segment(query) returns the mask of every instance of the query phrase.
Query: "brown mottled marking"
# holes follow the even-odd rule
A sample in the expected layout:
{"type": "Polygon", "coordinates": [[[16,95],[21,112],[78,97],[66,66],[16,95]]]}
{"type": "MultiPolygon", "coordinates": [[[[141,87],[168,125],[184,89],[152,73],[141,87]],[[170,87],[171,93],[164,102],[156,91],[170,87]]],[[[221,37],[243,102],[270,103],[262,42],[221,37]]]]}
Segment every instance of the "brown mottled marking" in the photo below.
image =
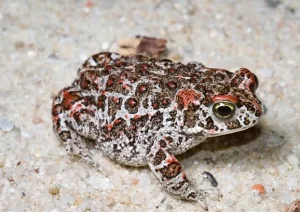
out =
{"type": "Polygon", "coordinates": [[[120,108],[122,102],[121,99],[113,97],[109,97],[108,100],[108,115],[109,115],[115,119],[115,116],[117,112],[120,108]]]}
{"type": "Polygon", "coordinates": [[[62,141],[66,142],[67,140],[71,138],[70,132],[68,131],[62,131],[59,133],[59,137],[60,137],[62,141]]]}
{"type": "Polygon", "coordinates": [[[209,130],[210,129],[214,129],[214,122],[212,118],[211,117],[207,117],[206,120],[206,126],[205,124],[204,128],[209,130]]]}
{"type": "Polygon", "coordinates": [[[168,144],[171,144],[174,140],[172,137],[168,136],[166,137],[165,138],[165,142],[166,140],[168,144]]]}
{"type": "Polygon", "coordinates": [[[70,91],[66,91],[63,95],[64,99],[63,98],[62,105],[64,110],[69,110],[75,102],[79,101],[79,100],[83,99],[82,94],[80,92],[74,91],[68,92],[70,91]]]}
{"type": "Polygon", "coordinates": [[[189,107],[188,109],[184,111],[184,121],[185,119],[184,125],[190,127],[190,128],[194,127],[199,119],[199,114],[197,113],[198,107],[189,107]]]}
{"type": "Polygon", "coordinates": [[[225,75],[221,73],[217,73],[215,76],[215,80],[217,81],[221,81],[225,79],[225,75]]]}
{"type": "Polygon", "coordinates": [[[158,149],[158,151],[154,157],[153,161],[153,165],[157,166],[158,165],[162,163],[162,160],[163,162],[166,158],[166,156],[164,152],[160,149],[159,151],[158,149]]]}
{"type": "Polygon", "coordinates": [[[244,122],[242,122],[246,125],[249,125],[250,123],[249,119],[250,118],[246,117],[244,118],[244,122]]]}
{"type": "Polygon", "coordinates": [[[165,141],[166,140],[161,139],[159,142],[159,144],[161,148],[165,148],[167,145],[165,141]]]}
{"type": "Polygon", "coordinates": [[[189,184],[189,182],[186,178],[184,179],[177,184],[176,183],[173,187],[172,185],[172,190],[176,191],[184,187],[185,186],[189,186],[186,184],[189,184]]]}
{"type": "Polygon", "coordinates": [[[88,71],[81,72],[80,75],[81,76],[79,81],[79,85],[82,89],[91,90],[99,90],[99,86],[97,82],[96,84],[96,80],[100,78],[101,77],[100,72],[93,70],[86,70],[88,71]]]}
{"type": "Polygon", "coordinates": [[[103,112],[105,108],[105,101],[107,97],[104,95],[100,95],[98,98],[96,105],[97,105],[97,108],[102,110],[103,112]]]}
{"type": "Polygon", "coordinates": [[[233,130],[231,129],[237,129],[241,127],[241,125],[239,121],[238,120],[234,120],[234,121],[225,122],[225,123],[227,127],[227,129],[233,130]]]}
{"type": "Polygon", "coordinates": [[[168,179],[171,179],[175,177],[181,173],[182,169],[181,165],[177,162],[173,162],[169,164],[168,165],[163,167],[163,168],[158,169],[158,170],[162,175],[164,177],[168,179]]]}
{"type": "Polygon", "coordinates": [[[148,109],[149,104],[148,103],[148,98],[145,98],[142,103],[142,106],[146,109],[148,109]]]}

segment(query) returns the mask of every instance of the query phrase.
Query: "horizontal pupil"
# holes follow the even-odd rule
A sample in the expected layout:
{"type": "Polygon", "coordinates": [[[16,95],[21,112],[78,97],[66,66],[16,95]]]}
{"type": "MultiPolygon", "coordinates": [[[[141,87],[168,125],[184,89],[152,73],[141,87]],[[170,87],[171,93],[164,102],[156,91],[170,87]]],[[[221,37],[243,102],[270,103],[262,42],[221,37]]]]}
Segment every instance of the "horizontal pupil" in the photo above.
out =
{"type": "Polygon", "coordinates": [[[226,106],[221,106],[219,107],[218,107],[217,111],[220,116],[225,117],[230,115],[232,111],[230,107],[226,106]]]}

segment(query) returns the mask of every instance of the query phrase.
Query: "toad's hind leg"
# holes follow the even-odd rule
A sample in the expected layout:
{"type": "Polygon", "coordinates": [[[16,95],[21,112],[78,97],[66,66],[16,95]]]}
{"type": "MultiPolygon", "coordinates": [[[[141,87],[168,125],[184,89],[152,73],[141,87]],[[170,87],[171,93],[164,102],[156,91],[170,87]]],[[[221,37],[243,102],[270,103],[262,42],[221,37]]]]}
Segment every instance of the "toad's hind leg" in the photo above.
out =
{"type": "Polygon", "coordinates": [[[160,139],[154,140],[152,147],[148,149],[147,156],[147,160],[150,168],[156,177],[166,190],[177,197],[183,199],[197,201],[206,211],[207,209],[206,198],[216,199],[220,197],[220,194],[217,188],[214,188],[218,185],[215,180],[211,174],[205,172],[199,176],[201,181],[201,188],[197,190],[188,179],[180,163],[170,151],[168,148],[167,140],[162,135],[160,139]]]}
{"type": "Polygon", "coordinates": [[[86,140],[96,140],[99,136],[99,122],[95,112],[92,104],[88,104],[88,101],[91,101],[89,96],[85,96],[77,89],[73,87],[69,87],[64,89],[54,98],[52,108],[52,112],[53,126],[54,130],[65,146],[68,154],[73,155],[79,156],[82,160],[91,165],[97,168],[104,174],[103,170],[99,164],[93,160],[86,145],[86,140]]]}

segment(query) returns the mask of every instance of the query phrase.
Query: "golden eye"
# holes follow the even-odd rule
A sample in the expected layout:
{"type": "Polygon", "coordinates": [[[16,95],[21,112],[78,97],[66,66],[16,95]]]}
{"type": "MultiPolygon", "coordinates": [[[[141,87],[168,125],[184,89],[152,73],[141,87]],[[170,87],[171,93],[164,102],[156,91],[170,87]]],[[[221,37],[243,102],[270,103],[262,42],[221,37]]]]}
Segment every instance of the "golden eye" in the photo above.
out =
{"type": "Polygon", "coordinates": [[[232,117],[234,115],[235,111],[235,105],[227,101],[222,101],[224,102],[219,102],[214,104],[213,107],[213,112],[218,118],[223,119],[228,119],[232,117]]]}

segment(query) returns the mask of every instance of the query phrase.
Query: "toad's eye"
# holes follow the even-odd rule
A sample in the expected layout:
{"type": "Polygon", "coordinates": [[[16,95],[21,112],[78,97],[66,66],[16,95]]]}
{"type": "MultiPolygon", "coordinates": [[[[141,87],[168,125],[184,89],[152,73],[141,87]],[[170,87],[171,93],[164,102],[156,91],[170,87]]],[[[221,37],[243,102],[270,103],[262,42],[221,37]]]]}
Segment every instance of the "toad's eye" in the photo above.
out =
{"type": "Polygon", "coordinates": [[[214,104],[213,107],[213,112],[218,118],[223,119],[228,119],[232,117],[234,115],[235,111],[235,105],[227,101],[222,101],[224,102],[219,102],[214,104]]]}

